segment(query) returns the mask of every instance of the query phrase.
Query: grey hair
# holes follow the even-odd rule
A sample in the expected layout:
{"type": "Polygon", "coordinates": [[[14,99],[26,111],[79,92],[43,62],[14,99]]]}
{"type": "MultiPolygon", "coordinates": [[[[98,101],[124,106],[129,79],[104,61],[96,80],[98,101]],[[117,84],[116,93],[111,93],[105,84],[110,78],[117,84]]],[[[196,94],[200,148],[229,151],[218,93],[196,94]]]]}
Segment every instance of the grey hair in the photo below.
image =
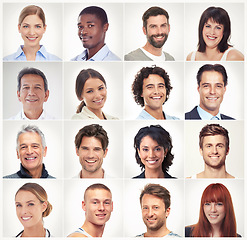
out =
{"type": "Polygon", "coordinates": [[[23,125],[21,130],[18,132],[16,140],[16,148],[18,151],[18,146],[19,136],[24,133],[30,132],[37,133],[41,138],[43,150],[46,146],[46,143],[44,134],[43,133],[37,126],[33,125],[23,125]]]}

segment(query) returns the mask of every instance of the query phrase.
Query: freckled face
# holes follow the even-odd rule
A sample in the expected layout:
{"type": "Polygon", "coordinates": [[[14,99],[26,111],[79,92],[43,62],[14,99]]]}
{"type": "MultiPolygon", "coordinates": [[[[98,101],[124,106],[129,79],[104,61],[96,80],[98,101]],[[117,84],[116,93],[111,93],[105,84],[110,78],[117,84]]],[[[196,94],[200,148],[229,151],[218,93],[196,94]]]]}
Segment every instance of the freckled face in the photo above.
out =
{"type": "Polygon", "coordinates": [[[225,211],[224,204],[221,202],[206,202],[203,207],[206,217],[210,223],[212,225],[216,225],[220,226],[222,222],[225,217],[225,211]]]}

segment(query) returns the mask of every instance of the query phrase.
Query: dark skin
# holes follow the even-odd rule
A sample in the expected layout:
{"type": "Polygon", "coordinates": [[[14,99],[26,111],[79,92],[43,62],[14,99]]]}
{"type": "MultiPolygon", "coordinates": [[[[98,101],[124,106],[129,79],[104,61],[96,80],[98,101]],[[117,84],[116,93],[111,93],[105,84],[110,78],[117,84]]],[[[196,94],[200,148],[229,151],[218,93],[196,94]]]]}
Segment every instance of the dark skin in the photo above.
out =
{"type": "Polygon", "coordinates": [[[88,59],[89,59],[95,55],[105,44],[105,34],[108,29],[109,24],[108,23],[102,24],[101,20],[95,15],[93,14],[84,14],[78,17],[78,35],[81,41],[82,41],[83,47],[87,49],[88,53],[88,59]]]}

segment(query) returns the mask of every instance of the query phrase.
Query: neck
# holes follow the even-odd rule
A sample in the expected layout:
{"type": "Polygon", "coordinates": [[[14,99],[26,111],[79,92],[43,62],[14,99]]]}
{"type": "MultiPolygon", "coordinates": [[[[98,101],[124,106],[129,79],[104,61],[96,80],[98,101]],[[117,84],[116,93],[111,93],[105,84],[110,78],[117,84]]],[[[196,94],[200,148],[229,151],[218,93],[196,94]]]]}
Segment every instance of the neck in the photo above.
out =
{"type": "Polygon", "coordinates": [[[104,119],[104,116],[101,108],[99,109],[97,109],[87,108],[92,112],[100,119],[104,119]]]}
{"type": "Polygon", "coordinates": [[[219,168],[216,169],[209,166],[205,164],[205,166],[204,171],[198,174],[197,175],[198,178],[233,178],[233,176],[232,176],[228,173],[227,172],[225,168],[225,165],[223,165],[219,168]]]}
{"type": "Polygon", "coordinates": [[[208,60],[219,60],[223,57],[221,56],[225,53],[221,53],[218,49],[217,47],[213,48],[206,47],[206,49],[204,53],[204,54],[208,60]]]}
{"type": "Polygon", "coordinates": [[[29,47],[28,45],[28,47],[24,45],[22,51],[23,49],[23,51],[25,54],[27,60],[30,61],[35,61],[36,57],[36,54],[40,48],[40,45],[35,46],[33,47],[29,47]]]}
{"type": "Polygon", "coordinates": [[[156,48],[147,41],[147,42],[143,48],[150,53],[156,56],[161,56],[162,54],[162,47],[160,48],[156,48]]]}
{"type": "Polygon", "coordinates": [[[144,237],[163,237],[170,233],[171,231],[168,229],[167,228],[165,223],[160,229],[155,231],[153,230],[147,229],[147,231],[144,235],[144,237]]]}
{"type": "Polygon", "coordinates": [[[205,108],[205,107],[200,104],[198,105],[205,111],[209,113],[214,116],[216,116],[219,112],[219,108],[216,109],[211,111],[212,110],[206,109],[205,108]]]}
{"type": "Polygon", "coordinates": [[[161,168],[159,169],[145,169],[145,178],[165,178],[165,175],[161,168]]]}
{"type": "Polygon", "coordinates": [[[104,230],[105,224],[101,225],[96,225],[86,220],[83,225],[82,227],[87,233],[93,237],[102,237],[104,230]]]}
{"type": "Polygon", "coordinates": [[[84,169],[81,170],[80,174],[80,178],[104,178],[104,170],[101,168],[100,167],[97,171],[93,172],[89,172],[84,169]]]}
{"type": "Polygon", "coordinates": [[[42,171],[43,167],[41,164],[39,167],[33,170],[26,172],[33,178],[41,178],[42,175],[42,171]]]}
{"type": "Polygon", "coordinates": [[[43,109],[34,109],[30,110],[26,109],[24,111],[25,116],[29,119],[32,120],[37,120],[41,115],[43,111],[43,109]]]}
{"type": "Polygon", "coordinates": [[[156,119],[160,120],[164,120],[165,119],[164,116],[162,106],[161,107],[157,109],[153,109],[148,106],[146,106],[145,105],[144,110],[147,112],[156,119]]]}
{"type": "Polygon", "coordinates": [[[221,237],[220,225],[218,224],[216,225],[211,225],[212,227],[212,234],[211,232],[212,236],[213,237],[221,237]]]}
{"type": "Polygon", "coordinates": [[[104,41],[103,43],[98,45],[97,47],[89,49],[87,49],[88,56],[88,60],[89,59],[95,55],[105,44],[104,41]]]}
{"type": "Polygon", "coordinates": [[[43,228],[43,224],[42,222],[40,223],[39,224],[32,227],[26,228],[24,228],[24,230],[22,234],[22,237],[45,237],[46,235],[46,231],[44,227],[43,228]]]}

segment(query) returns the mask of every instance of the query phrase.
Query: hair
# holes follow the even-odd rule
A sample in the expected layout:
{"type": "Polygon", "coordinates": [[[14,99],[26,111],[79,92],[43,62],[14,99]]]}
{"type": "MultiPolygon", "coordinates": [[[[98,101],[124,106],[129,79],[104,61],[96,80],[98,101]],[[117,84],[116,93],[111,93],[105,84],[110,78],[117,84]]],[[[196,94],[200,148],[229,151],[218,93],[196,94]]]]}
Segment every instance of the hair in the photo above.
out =
{"type": "Polygon", "coordinates": [[[44,85],[45,93],[48,89],[48,84],[47,79],[44,73],[41,71],[39,69],[26,67],[27,68],[23,68],[19,73],[17,77],[17,90],[20,91],[21,87],[21,80],[24,75],[29,75],[27,74],[33,75],[37,75],[41,77],[42,77],[42,78],[44,82],[44,85]]]}
{"type": "Polygon", "coordinates": [[[167,148],[167,153],[162,163],[162,171],[165,173],[169,168],[172,164],[172,163],[174,156],[171,152],[173,146],[172,145],[172,140],[170,134],[163,128],[159,125],[151,125],[149,128],[149,126],[141,128],[136,135],[134,139],[134,147],[136,151],[135,153],[136,163],[140,165],[141,169],[145,168],[145,166],[142,162],[140,157],[138,153],[138,150],[140,150],[140,145],[143,138],[147,136],[151,137],[153,140],[157,142],[159,146],[163,147],[165,151],[167,148]]]}
{"type": "Polygon", "coordinates": [[[19,142],[19,138],[21,134],[29,132],[36,133],[41,137],[41,139],[43,150],[46,146],[46,143],[44,134],[43,133],[37,126],[31,125],[23,125],[21,130],[18,132],[16,140],[16,148],[18,152],[19,142]]]}
{"type": "Polygon", "coordinates": [[[228,49],[229,46],[233,46],[229,44],[229,43],[231,35],[231,24],[230,19],[228,14],[223,8],[219,7],[212,7],[214,6],[207,8],[202,14],[200,19],[198,31],[199,38],[198,47],[198,51],[201,52],[205,52],[206,48],[206,45],[204,41],[202,33],[204,26],[208,21],[210,19],[219,24],[222,24],[224,27],[223,37],[217,47],[220,52],[223,52],[228,49]]]}
{"type": "Polygon", "coordinates": [[[162,199],[165,205],[165,209],[168,209],[170,206],[170,192],[164,187],[158,184],[147,184],[142,191],[140,197],[140,203],[142,203],[142,199],[145,194],[147,194],[158,197],[158,198],[162,199]]]}
{"type": "Polygon", "coordinates": [[[82,139],[84,136],[89,137],[94,137],[100,140],[102,147],[104,151],[104,153],[107,148],[109,143],[109,139],[108,138],[107,133],[103,128],[103,127],[97,124],[90,124],[92,125],[88,125],[80,129],[76,136],[75,137],[75,145],[77,149],[79,149],[81,144],[82,139]]]}
{"type": "Polygon", "coordinates": [[[49,203],[47,194],[43,187],[36,183],[27,183],[18,189],[18,190],[15,195],[15,198],[19,191],[26,191],[30,192],[36,196],[41,203],[47,202],[47,206],[46,210],[42,213],[42,216],[45,217],[49,215],[52,210],[52,205],[49,203]]]}
{"type": "Polygon", "coordinates": [[[99,183],[95,183],[97,184],[93,184],[88,187],[87,188],[84,193],[84,199],[85,201],[87,191],[89,190],[102,189],[107,191],[111,193],[111,191],[106,185],[99,183]]]}
{"type": "Polygon", "coordinates": [[[203,146],[203,143],[204,137],[209,136],[221,135],[224,136],[226,144],[226,149],[229,149],[229,137],[227,129],[226,129],[218,124],[208,124],[202,128],[199,135],[199,145],[202,150],[203,146]]]}
{"type": "Polygon", "coordinates": [[[143,24],[143,28],[144,26],[146,30],[147,28],[147,21],[149,18],[149,17],[153,16],[164,15],[167,19],[168,25],[169,23],[169,17],[168,13],[165,9],[155,6],[154,7],[150,7],[149,9],[145,11],[142,17],[143,24]]]}
{"type": "Polygon", "coordinates": [[[234,210],[232,201],[231,196],[228,190],[223,184],[218,183],[214,183],[207,186],[202,195],[200,207],[199,218],[199,220],[197,224],[193,226],[193,230],[192,235],[194,237],[209,237],[211,232],[212,232],[212,228],[210,223],[207,219],[204,212],[204,204],[207,202],[222,202],[224,206],[225,210],[225,216],[222,222],[220,229],[221,233],[221,237],[237,237],[236,228],[236,222],[234,210]]]}
{"type": "Polygon", "coordinates": [[[223,78],[224,86],[227,86],[228,82],[228,77],[226,71],[226,70],[223,65],[219,64],[206,64],[202,66],[199,70],[197,74],[197,83],[199,87],[200,85],[200,84],[203,72],[210,71],[214,71],[219,73],[222,74],[223,78]]]}
{"type": "Polygon", "coordinates": [[[46,24],[45,15],[43,9],[38,6],[32,5],[28,5],[30,6],[26,6],[21,12],[19,16],[18,24],[21,25],[21,24],[26,17],[30,15],[36,15],[42,20],[43,24],[44,27],[46,24]]]}
{"type": "Polygon", "coordinates": [[[143,92],[143,83],[144,79],[148,78],[150,74],[153,74],[158,75],[164,79],[164,81],[166,89],[166,99],[164,103],[163,104],[168,100],[170,92],[172,88],[170,81],[170,79],[166,71],[163,69],[154,65],[155,66],[149,67],[143,67],[136,75],[134,81],[132,85],[132,91],[134,98],[135,102],[139,105],[144,106],[144,100],[142,96],[141,96],[143,92]]]}
{"type": "Polygon", "coordinates": [[[106,14],[105,10],[97,6],[90,6],[85,8],[80,12],[79,17],[85,14],[89,14],[94,15],[100,20],[101,20],[102,23],[102,27],[105,23],[106,25],[108,22],[107,14],[106,14]]]}
{"type": "Polygon", "coordinates": [[[105,85],[106,87],[106,82],[103,76],[97,71],[93,69],[89,68],[90,69],[85,69],[81,70],[76,79],[75,91],[77,96],[78,100],[82,101],[81,102],[77,109],[77,112],[75,113],[79,113],[81,112],[83,107],[86,106],[86,105],[82,99],[82,97],[81,97],[84,87],[86,81],[90,78],[96,78],[101,80],[105,85]]]}

